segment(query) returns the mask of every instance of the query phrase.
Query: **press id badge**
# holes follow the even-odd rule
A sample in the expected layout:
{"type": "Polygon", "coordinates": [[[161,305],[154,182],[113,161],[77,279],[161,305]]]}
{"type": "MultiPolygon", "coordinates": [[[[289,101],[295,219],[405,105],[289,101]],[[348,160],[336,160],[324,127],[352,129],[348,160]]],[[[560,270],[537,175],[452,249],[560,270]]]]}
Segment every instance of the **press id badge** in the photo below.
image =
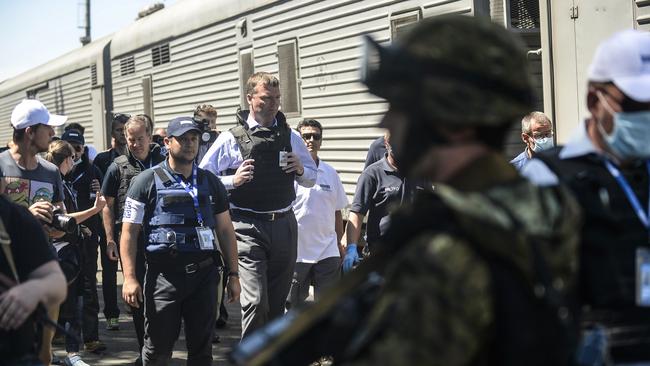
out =
{"type": "Polygon", "coordinates": [[[638,248],[636,252],[636,304],[639,306],[650,307],[650,250],[643,248],[638,248]]]}
{"type": "Polygon", "coordinates": [[[212,251],[215,250],[214,237],[213,231],[207,227],[195,227],[196,230],[201,251],[202,250],[208,250],[212,251]]]}
{"type": "Polygon", "coordinates": [[[286,167],[288,164],[288,155],[287,157],[288,152],[284,151],[280,151],[279,154],[279,166],[282,167],[286,167]]]}

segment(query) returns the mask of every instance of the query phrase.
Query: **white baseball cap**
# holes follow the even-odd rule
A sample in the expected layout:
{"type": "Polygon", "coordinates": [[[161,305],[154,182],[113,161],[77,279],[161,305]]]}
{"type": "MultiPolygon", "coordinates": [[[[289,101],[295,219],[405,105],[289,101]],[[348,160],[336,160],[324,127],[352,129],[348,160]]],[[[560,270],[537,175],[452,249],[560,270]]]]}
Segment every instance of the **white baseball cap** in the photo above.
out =
{"type": "Polygon", "coordinates": [[[43,124],[55,127],[63,125],[67,120],[67,116],[58,115],[49,113],[48,109],[40,101],[33,99],[25,99],[13,109],[11,117],[11,124],[16,129],[22,129],[39,124],[43,124]]]}
{"type": "Polygon", "coordinates": [[[588,80],[596,82],[612,82],[627,96],[638,102],[650,102],[650,32],[630,29],[618,32],[600,44],[596,51],[591,65],[589,69],[588,80]]]}

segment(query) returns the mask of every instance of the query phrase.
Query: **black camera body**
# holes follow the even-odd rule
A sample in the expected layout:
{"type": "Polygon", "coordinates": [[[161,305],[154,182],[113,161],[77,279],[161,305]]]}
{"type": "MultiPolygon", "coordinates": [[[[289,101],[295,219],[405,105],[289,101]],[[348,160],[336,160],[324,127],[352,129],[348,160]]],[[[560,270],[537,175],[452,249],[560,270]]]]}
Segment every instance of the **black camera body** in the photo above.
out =
{"type": "Polygon", "coordinates": [[[77,232],[78,226],[75,218],[68,216],[64,214],[62,208],[57,207],[53,210],[53,214],[52,221],[50,226],[57,230],[65,232],[69,234],[77,232]]]}
{"type": "Polygon", "coordinates": [[[201,129],[200,143],[205,144],[214,142],[217,136],[217,132],[212,130],[209,125],[208,119],[199,119],[194,116],[194,120],[201,129]]]}

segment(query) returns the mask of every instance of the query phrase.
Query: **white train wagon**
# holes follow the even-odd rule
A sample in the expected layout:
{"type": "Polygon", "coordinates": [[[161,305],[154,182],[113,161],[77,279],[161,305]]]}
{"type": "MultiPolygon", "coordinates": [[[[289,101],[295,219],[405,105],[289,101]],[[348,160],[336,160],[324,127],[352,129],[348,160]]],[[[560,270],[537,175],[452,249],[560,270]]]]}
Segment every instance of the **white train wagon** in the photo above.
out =
{"type": "MultiPolygon", "coordinates": [[[[13,130],[10,123],[11,112],[15,105],[25,98],[33,98],[41,100],[51,112],[68,116],[68,122],[78,122],[85,127],[85,136],[87,144],[92,144],[99,149],[104,149],[106,145],[106,100],[110,101],[110,79],[106,80],[109,65],[103,62],[108,59],[107,55],[110,35],[90,43],[84,47],[74,50],[47,63],[0,83],[0,132],[0,144],[3,146],[11,140],[13,130]]],[[[62,128],[56,132],[61,133],[62,128]]]]}

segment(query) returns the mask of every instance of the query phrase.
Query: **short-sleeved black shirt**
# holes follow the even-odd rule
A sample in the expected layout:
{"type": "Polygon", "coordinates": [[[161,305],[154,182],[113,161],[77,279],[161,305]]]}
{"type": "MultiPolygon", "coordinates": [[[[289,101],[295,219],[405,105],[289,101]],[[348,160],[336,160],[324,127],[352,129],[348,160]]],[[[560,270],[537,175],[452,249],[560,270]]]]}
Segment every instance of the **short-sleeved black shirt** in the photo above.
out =
{"type": "Polygon", "coordinates": [[[364,215],[368,214],[366,230],[368,243],[373,246],[387,230],[389,223],[389,214],[394,206],[411,201],[417,190],[431,190],[421,181],[413,181],[407,180],[396,170],[389,165],[386,156],[366,168],[359,177],[353,201],[350,210],[364,215]]]}
{"type": "MultiPolygon", "coordinates": [[[[0,216],[11,240],[11,249],[20,281],[26,281],[30,273],[46,263],[56,259],[51,249],[47,238],[41,225],[27,209],[12,203],[4,196],[0,194],[0,216]]],[[[8,332],[0,331],[0,339],[10,343],[9,348],[14,355],[36,354],[32,344],[29,338],[30,330],[23,328],[8,332]]],[[[0,250],[0,273],[12,279],[14,278],[3,251],[0,250]]],[[[4,361],[7,355],[0,354],[4,361]]]]}
{"type": "Polygon", "coordinates": [[[106,175],[108,169],[111,163],[119,156],[120,156],[115,149],[112,148],[108,150],[100,153],[94,158],[93,164],[101,171],[102,175],[106,175]]]}
{"type": "MultiPolygon", "coordinates": [[[[131,199],[144,204],[139,213],[131,213],[139,216],[143,215],[142,223],[148,222],[151,218],[156,205],[157,195],[155,181],[154,177],[155,173],[153,169],[147,169],[134,178],[131,183],[127,195],[127,200],[131,199]]],[[[211,209],[213,214],[216,215],[229,210],[229,204],[226,189],[219,179],[211,172],[198,168],[197,171],[197,183],[200,187],[206,178],[208,180],[209,194],[212,205],[211,209]]],[[[166,169],[168,165],[164,162],[158,165],[166,169]]],[[[191,177],[188,179],[182,177],[185,182],[191,184],[191,177]]],[[[147,237],[149,233],[145,233],[143,237],[147,237]]],[[[194,255],[187,255],[186,259],[191,257],[194,255]]],[[[146,254],[150,257],[152,255],[146,254]]]]}

